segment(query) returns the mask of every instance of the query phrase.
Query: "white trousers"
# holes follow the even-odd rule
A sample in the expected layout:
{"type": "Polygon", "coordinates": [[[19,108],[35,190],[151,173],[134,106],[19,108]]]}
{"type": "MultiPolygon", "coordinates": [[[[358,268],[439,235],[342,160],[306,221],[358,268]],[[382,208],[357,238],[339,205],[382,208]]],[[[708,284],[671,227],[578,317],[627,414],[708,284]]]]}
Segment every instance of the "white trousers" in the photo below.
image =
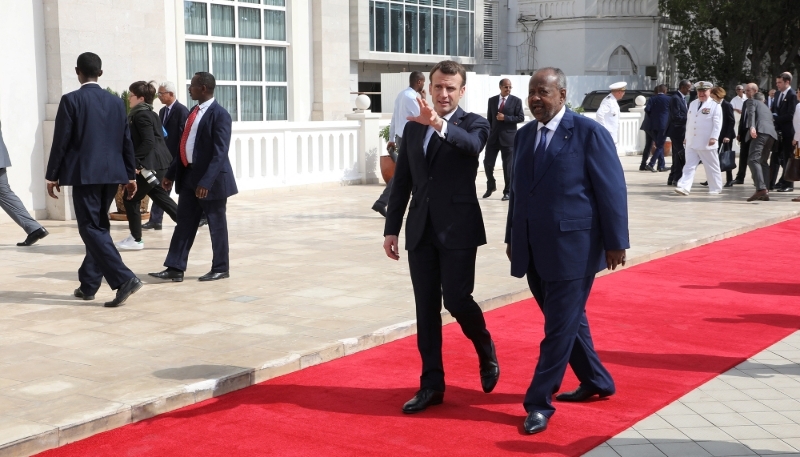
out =
{"type": "Polygon", "coordinates": [[[723,185],[719,162],[719,158],[717,150],[697,149],[687,148],[685,150],[686,161],[682,171],[683,175],[676,186],[690,192],[696,170],[701,160],[705,169],[710,193],[716,193],[721,192],[723,185]]]}

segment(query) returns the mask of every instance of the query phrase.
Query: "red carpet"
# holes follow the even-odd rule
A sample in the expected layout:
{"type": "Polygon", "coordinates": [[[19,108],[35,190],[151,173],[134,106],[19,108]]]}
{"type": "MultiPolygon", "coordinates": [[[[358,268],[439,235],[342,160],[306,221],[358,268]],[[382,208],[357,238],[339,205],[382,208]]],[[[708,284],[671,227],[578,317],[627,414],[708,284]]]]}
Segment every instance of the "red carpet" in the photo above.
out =
{"type": "MultiPolygon", "coordinates": [[[[793,268],[772,268],[776,265],[793,265],[800,256],[800,218],[634,267],[596,280],[588,307],[596,346],[616,381],[618,394],[609,399],[585,404],[560,404],[547,432],[529,437],[519,431],[525,414],[520,403],[535,366],[543,321],[534,302],[527,300],[487,313],[488,327],[495,337],[502,374],[495,393],[481,393],[474,350],[455,325],[445,327],[445,362],[448,386],[444,404],[412,417],[400,414],[400,406],[415,393],[420,362],[413,337],[320,365],[142,422],[124,427],[42,454],[48,456],[386,456],[418,455],[439,456],[537,455],[578,456],[708,380],[800,328],[800,283],[793,268]]],[[[577,384],[570,372],[562,387],[569,390],[577,384]]]]}

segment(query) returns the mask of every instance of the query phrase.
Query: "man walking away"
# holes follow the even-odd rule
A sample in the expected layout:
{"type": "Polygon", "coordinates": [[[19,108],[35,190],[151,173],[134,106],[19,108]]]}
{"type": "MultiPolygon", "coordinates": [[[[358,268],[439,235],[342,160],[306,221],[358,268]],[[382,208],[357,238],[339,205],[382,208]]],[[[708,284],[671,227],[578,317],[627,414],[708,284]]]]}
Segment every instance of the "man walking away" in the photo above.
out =
{"type": "Polygon", "coordinates": [[[110,236],[109,208],[115,197],[119,184],[125,184],[128,196],[136,195],[135,160],[125,108],[121,100],[100,87],[96,80],[103,74],[101,59],[95,54],[88,52],[78,56],[76,71],[81,88],[62,96],[56,116],[53,141],[46,173],[48,195],[58,198],[54,191],[60,192],[60,185],[72,185],[73,203],[80,235],[86,247],[86,255],[78,273],[81,286],[74,291],[74,296],[86,300],[93,300],[103,278],[116,293],[114,300],[105,303],[106,307],[118,307],[142,287],[142,283],[124,264],[110,236]]]}
{"type": "Polygon", "coordinates": [[[685,139],[688,105],[686,99],[692,86],[691,82],[687,80],[682,80],[679,84],[679,88],[677,92],[671,96],[670,105],[670,118],[667,132],[667,136],[671,139],[672,145],[672,164],[668,179],[667,185],[672,186],[676,186],[682,175],[682,171],[685,164],[685,150],[684,143],[685,139]]]}

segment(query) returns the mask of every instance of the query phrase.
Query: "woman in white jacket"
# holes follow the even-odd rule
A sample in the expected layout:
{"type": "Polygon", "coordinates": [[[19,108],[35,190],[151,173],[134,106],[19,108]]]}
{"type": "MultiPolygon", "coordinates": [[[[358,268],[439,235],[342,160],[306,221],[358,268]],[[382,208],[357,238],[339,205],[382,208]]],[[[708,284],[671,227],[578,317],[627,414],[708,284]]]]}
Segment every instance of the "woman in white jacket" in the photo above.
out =
{"type": "Polygon", "coordinates": [[[722,179],[717,151],[718,147],[717,143],[722,127],[723,115],[721,106],[709,97],[709,91],[714,87],[710,82],[700,81],[695,86],[698,98],[689,105],[687,116],[687,124],[685,142],[685,152],[686,160],[681,178],[678,182],[675,192],[681,195],[689,195],[697,166],[702,161],[705,169],[709,188],[709,194],[716,195],[721,193],[722,187],[722,179]]]}

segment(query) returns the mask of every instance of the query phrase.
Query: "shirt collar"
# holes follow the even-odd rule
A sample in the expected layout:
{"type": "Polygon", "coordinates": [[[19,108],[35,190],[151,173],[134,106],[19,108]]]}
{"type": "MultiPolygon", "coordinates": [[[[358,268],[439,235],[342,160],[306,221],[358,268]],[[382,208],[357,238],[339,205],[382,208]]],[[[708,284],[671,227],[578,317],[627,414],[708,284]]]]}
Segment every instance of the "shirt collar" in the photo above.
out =
{"type": "Polygon", "coordinates": [[[444,116],[443,117],[443,118],[445,121],[449,121],[450,119],[455,113],[458,109],[458,107],[456,107],[456,109],[444,116]]]}
{"type": "Polygon", "coordinates": [[[539,131],[545,127],[551,132],[555,132],[561,121],[566,111],[566,107],[562,106],[561,110],[546,124],[538,123],[537,127],[537,131],[539,131]]]}
{"type": "Polygon", "coordinates": [[[203,103],[199,105],[199,110],[201,111],[205,111],[215,100],[216,99],[212,97],[212,98],[203,103]]]}
{"type": "Polygon", "coordinates": [[[89,82],[82,83],[81,86],[85,86],[89,84],[94,84],[99,86],[99,83],[95,81],[87,81],[89,82]]]}
{"type": "Polygon", "coordinates": [[[792,88],[790,87],[789,87],[780,93],[784,95],[784,98],[786,98],[788,91],[792,88]]]}
{"type": "Polygon", "coordinates": [[[176,100],[171,103],[172,104],[166,105],[166,106],[168,110],[172,110],[171,109],[177,101],[177,98],[176,100]]]}

